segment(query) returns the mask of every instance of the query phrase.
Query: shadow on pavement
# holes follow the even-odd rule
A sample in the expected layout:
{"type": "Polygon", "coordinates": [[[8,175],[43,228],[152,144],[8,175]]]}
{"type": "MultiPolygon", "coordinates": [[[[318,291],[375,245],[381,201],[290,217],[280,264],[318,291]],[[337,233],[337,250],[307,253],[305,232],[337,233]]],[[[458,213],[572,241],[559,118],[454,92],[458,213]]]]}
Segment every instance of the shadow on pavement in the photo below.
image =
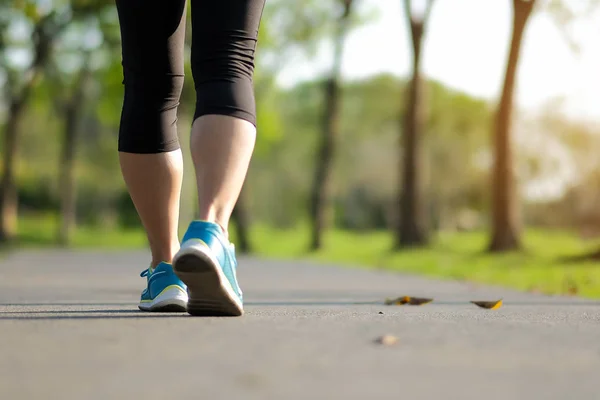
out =
{"type": "MultiPolygon", "coordinates": [[[[0,310],[0,320],[62,320],[119,319],[194,318],[186,313],[153,313],[143,312],[137,309],[113,309],[109,308],[82,310],[64,309],[51,309],[55,307],[70,307],[77,306],[81,307],[118,306],[117,304],[66,304],[62,303],[52,304],[16,304],[0,304],[0,306],[35,307],[35,309],[25,310],[0,310]]],[[[387,306],[378,301],[365,301],[361,302],[343,301],[248,301],[244,305],[256,307],[278,307],[319,306],[323,307],[330,306],[379,306],[383,308],[394,307],[412,307],[410,306],[387,306]]],[[[567,306],[600,306],[600,302],[596,301],[505,301],[504,306],[552,306],[556,307],[567,306]]],[[[436,301],[431,305],[456,306],[473,306],[467,301],[436,301]]],[[[132,306],[129,302],[121,306],[132,306]]]]}
{"type": "Polygon", "coordinates": [[[134,307],[133,303],[86,303],[82,304],[70,303],[2,303],[0,306],[0,320],[66,320],[89,319],[121,319],[125,318],[130,319],[157,318],[179,318],[188,316],[185,312],[175,313],[150,313],[141,311],[134,307]],[[6,309],[9,307],[23,307],[18,309],[6,309]],[[89,307],[92,309],[73,309],[75,307],[82,308],[89,307]],[[131,307],[127,309],[110,307],[131,307]]]}
{"type": "Polygon", "coordinates": [[[139,315],[50,315],[42,316],[38,315],[32,316],[8,316],[0,315],[0,321],[5,320],[18,320],[22,321],[33,320],[93,320],[116,319],[148,319],[177,318],[192,317],[186,314],[166,314],[148,315],[143,314],[139,315]]]}
{"type": "MultiPolygon", "coordinates": [[[[138,310],[109,309],[87,310],[50,310],[36,309],[38,310],[20,311],[0,311],[0,316],[11,315],[22,315],[45,314],[147,314],[138,310]]],[[[157,316],[161,314],[156,313],[157,316]]]]}
{"type": "Polygon", "coordinates": [[[125,318],[132,319],[155,318],[179,318],[189,316],[185,313],[151,313],[145,312],[135,309],[104,309],[82,310],[59,310],[38,309],[26,311],[0,311],[0,320],[66,320],[89,319],[121,319],[125,318]]]}
{"type": "MultiPolygon", "coordinates": [[[[342,301],[249,301],[244,303],[247,306],[341,306],[364,305],[391,307],[401,307],[398,305],[389,306],[380,301],[366,301],[362,302],[342,301]]],[[[600,301],[562,301],[558,300],[552,301],[510,301],[504,300],[504,306],[600,306],[600,301]]],[[[428,305],[463,306],[467,305],[472,306],[469,301],[441,301],[435,300],[428,305]]],[[[406,305],[404,307],[415,307],[406,305]]]]}
{"type": "MultiPolygon", "coordinates": [[[[244,306],[353,306],[351,305],[398,307],[385,305],[382,301],[318,300],[261,300],[259,301],[245,301],[244,306]]],[[[504,299],[504,306],[600,306],[600,300],[596,301],[592,300],[571,300],[553,299],[536,301],[534,300],[514,300],[504,299]]],[[[36,307],[40,308],[47,307],[131,307],[135,305],[131,303],[0,303],[0,307],[36,307]]],[[[0,315],[8,313],[55,313],[59,312],[66,313],[116,313],[118,312],[129,313],[153,314],[151,313],[142,312],[137,309],[109,309],[87,310],[49,310],[43,311],[39,310],[27,310],[5,311],[0,308],[0,315]]],[[[470,301],[444,300],[435,300],[429,305],[449,305],[453,306],[462,305],[470,305],[470,301]]],[[[477,297],[472,300],[482,300],[477,297]]]]}
{"type": "Polygon", "coordinates": [[[67,306],[76,307],[120,307],[130,307],[134,304],[130,302],[126,303],[68,303],[64,302],[54,303],[50,303],[0,303],[0,307],[11,307],[9,306],[18,307],[53,307],[62,306],[69,307],[67,306]]]}

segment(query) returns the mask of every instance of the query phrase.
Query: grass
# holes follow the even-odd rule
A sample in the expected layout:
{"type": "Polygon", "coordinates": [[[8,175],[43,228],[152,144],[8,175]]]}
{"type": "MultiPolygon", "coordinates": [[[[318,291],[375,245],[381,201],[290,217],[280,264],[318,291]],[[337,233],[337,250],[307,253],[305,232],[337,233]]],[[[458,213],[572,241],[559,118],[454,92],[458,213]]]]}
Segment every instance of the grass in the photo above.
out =
{"type": "Polygon", "coordinates": [[[589,261],[572,263],[564,262],[565,257],[581,254],[596,248],[600,243],[583,241],[569,233],[553,231],[528,230],[524,235],[525,251],[494,255],[483,252],[487,243],[487,232],[441,234],[433,239],[430,248],[392,252],[393,236],[387,232],[358,233],[331,231],[326,235],[323,250],[313,254],[306,254],[308,234],[306,230],[279,231],[274,234],[270,229],[260,228],[255,231],[253,240],[256,244],[258,254],[273,258],[302,258],[372,269],[381,269],[413,273],[444,279],[461,280],[547,294],[576,294],[583,297],[600,298],[600,264],[589,261]]]}
{"type": "MultiPolygon", "coordinates": [[[[525,251],[496,255],[487,254],[483,251],[487,243],[487,232],[440,234],[435,237],[428,248],[392,252],[393,236],[387,232],[356,233],[341,231],[329,231],[324,237],[324,249],[315,253],[308,253],[308,230],[305,226],[291,230],[277,230],[263,226],[255,226],[252,231],[252,241],[257,255],[277,259],[305,259],[371,269],[381,269],[413,273],[444,279],[462,280],[548,294],[568,294],[591,298],[600,298],[600,264],[591,261],[567,263],[561,259],[600,248],[600,242],[584,241],[569,233],[549,230],[527,230],[523,237],[525,251]]],[[[140,230],[121,231],[95,228],[78,228],[73,237],[73,248],[120,249],[142,248],[146,246],[145,234],[140,230]]],[[[22,218],[19,228],[20,246],[32,247],[53,247],[57,224],[54,218],[47,216],[22,218]]],[[[232,239],[235,243],[235,231],[232,239]]]]}
{"type": "MultiPolygon", "coordinates": [[[[143,231],[139,229],[121,230],[93,227],[78,227],[75,231],[72,238],[72,247],[80,249],[121,249],[144,248],[147,242],[146,237],[143,231]]],[[[43,215],[30,215],[19,220],[18,233],[18,240],[13,247],[26,248],[47,248],[56,246],[56,235],[58,224],[56,216],[45,214],[43,215]]]]}

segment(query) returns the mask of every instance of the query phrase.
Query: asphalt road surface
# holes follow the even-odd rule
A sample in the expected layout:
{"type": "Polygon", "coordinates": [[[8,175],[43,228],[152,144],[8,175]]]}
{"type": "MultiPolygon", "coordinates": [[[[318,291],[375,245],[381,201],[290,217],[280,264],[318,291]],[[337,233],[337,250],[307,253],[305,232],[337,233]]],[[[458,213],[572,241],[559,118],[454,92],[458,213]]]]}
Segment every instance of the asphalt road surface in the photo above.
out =
{"type": "Polygon", "coordinates": [[[137,310],[137,299],[146,279],[137,276],[148,262],[146,253],[42,251],[12,254],[0,261],[0,400],[43,399],[80,400],[113,399],[280,399],[503,399],[600,399],[600,303],[586,300],[523,294],[502,289],[423,279],[410,276],[297,262],[242,259],[239,276],[246,300],[246,316],[239,318],[201,318],[180,314],[147,314],[137,310]],[[435,302],[421,306],[384,306],[384,298],[403,295],[433,297],[435,302]],[[504,298],[504,306],[497,310],[485,310],[469,304],[469,300],[492,300],[504,298]],[[388,333],[399,340],[391,347],[375,343],[375,339],[388,333]]]}

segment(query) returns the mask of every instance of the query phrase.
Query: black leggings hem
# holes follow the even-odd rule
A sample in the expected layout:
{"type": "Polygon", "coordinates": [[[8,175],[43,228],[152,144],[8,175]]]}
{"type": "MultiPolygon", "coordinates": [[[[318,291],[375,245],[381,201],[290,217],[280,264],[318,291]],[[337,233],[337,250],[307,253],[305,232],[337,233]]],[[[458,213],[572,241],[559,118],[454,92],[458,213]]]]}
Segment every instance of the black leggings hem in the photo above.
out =
{"type": "Polygon", "coordinates": [[[165,153],[175,151],[181,148],[180,144],[178,139],[177,139],[164,143],[158,146],[152,146],[133,144],[122,144],[120,141],[118,147],[118,152],[128,153],[135,154],[154,154],[165,153]]]}
{"type": "Polygon", "coordinates": [[[201,113],[195,113],[192,124],[199,118],[203,116],[210,115],[220,115],[232,117],[244,120],[250,122],[256,129],[256,118],[254,114],[243,110],[232,110],[231,108],[223,107],[215,107],[206,109],[201,113]]]}

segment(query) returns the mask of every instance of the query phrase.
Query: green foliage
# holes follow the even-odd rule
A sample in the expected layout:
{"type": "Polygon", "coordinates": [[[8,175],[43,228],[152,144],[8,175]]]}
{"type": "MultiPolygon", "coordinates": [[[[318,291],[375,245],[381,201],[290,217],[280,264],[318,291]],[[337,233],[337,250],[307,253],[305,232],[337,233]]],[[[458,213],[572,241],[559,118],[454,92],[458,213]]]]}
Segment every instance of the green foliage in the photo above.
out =
{"type": "Polygon", "coordinates": [[[83,17],[96,16],[100,12],[109,7],[113,8],[115,5],[114,1],[110,0],[70,0],[69,3],[73,13],[77,17],[83,17]]]}
{"type": "Polygon", "coordinates": [[[102,94],[98,100],[95,108],[96,112],[96,116],[102,125],[116,129],[120,120],[120,114],[124,90],[122,82],[123,78],[122,67],[118,58],[109,63],[103,68],[96,73],[97,83],[97,92],[102,94]]]}
{"type": "MultiPolygon", "coordinates": [[[[117,229],[98,226],[80,226],[75,229],[71,246],[82,249],[103,249],[107,250],[116,249],[129,249],[142,248],[147,245],[147,240],[144,232],[140,229],[117,229]]],[[[18,236],[18,249],[30,247],[38,248],[56,246],[55,233],[59,225],[59,219],[57,213],[41,212],[36,213],[28,213],[20,220],[18,236]]]]}
{"type": "Polygon", "coordinates": [[[19,3],[22,4],[22,9],[25,16],[35,22],[40,21],[38,20],[42,17],[35,2],[27,1],[18,1],[16,6],[19,6],[19,3]]]}
{"type": "MultiPolygon", "coordinates": [[[[49,29],[69,21],[56,39],[52,57],[45,67],[45,79],[36,87],[23,124],[17,173],[21,205],[27,210],[56,211],[58,203],[57,173],[60,139],[64,128],[64,105],[71,97],[83,67],[88,64],[91,76],[80,121],[76,166],[79,223],[86,225],[137,227],[140,223],[126,191],[119,171],[117,139],[123,93],[119,30],[114,2],[86,0],[40,2],[32,0],[0,3],[0,68],[0,76],[7,77],[4,94],[9,95],[18,88],[29,63],[6,59],[14,49],[32,51],[31,35],[37,22],[47,19],[49,29]]],[[[260,30],[255,78],[258,136],[250,173],[245,187],[250,214],[255,222],[290,228],[305,219],[307,201],[323,115],[323,79],[319,78],[284,90],[277,85],[278,72],[301,57],[310,58],[321,45],[332,37],[341,2],[272,0],[267,2],[260,30]]],[[[340,137],[333,172],[333,200],[336,226],[359,231],[388,228],[394,222],[400,165],[398,133],[401,128],[404,82],[389,73],[343,83],[340,137]]],[[[448,88],[437,82],[429,82],[424,86],[427,100],[424,140],[427,192],[431,217],[441,229],[461,228],[462,213],[473,213],[478,226],[487,208],[487,170],[481,162],[489,153],[490,108],[486,102],[448,88]]],[[[583,124],[566,123],[561,115],[547,113],[539,127],[568,149],[580,174],[564,199],[529,212],[532,223],[540,224],[544,221],[576,221],[591,220],[600,180],[595,172],[599,167],[594,149],[598,144],[593,131],[583,124]],[[566,211],[571,204],[578,204],[578,212],[566,211]]],[[[181,121],[187,124],[193,112],[195,96],[188,57],[185,67],[186,79],[179,112],[181,121]]],[[[546,173],[540,157],[527,159],[519,153],[520,159],[532,176],[546,173]]],[[[364,2],[357,1],[356,24],[366,23],[370,17],[364,2]]],[[[187,139],[188,127],[181,123],[182,141],[187,139]]]]}
{"type": "Polygon", "coordinates": [[[334,3],[315,0],[306,0],[290,2],[285,0],[271,0],[266,3],[259,33],[259,43],[258,58],[261,68],[267,68],[273,71],[278,71],[289,59],[290,55],[299,51],[309,56],[314,55],[320,40],[331,31],[332,11],[334,3]]]}
{"type": "Polygon", "coordinates": [[[22,207],[26,210],[47,211],[56,211],[58,208],[58,201],[54,189],[53,177],[45,176],[29,176],[25,179],[21,179],[18,190],[19,200],[22,207]]]}
{"type": "Polygon", "coordinates": [[[266,3],[259,32],[255,86],[257,102],[257,121],[259,133],[256,150],[256,157],[261,158],[266,156],[282,138],[283,121],[276,103],[279,99],[275,85],[277,75],[281,69],[292,61],[298,55],[311,58],[324,38],[330,36],[333,30],[333,16],[340,4],[333,2],[325,2],[314,0],[305,0],[291,3],[284,0],[273,0],[266,3]]]}
{"type": "MultiPolygon", "coordinates": [[[[344,99],[341,120],[341,132],[334,168],[334,194],[336,226],[352,229],[384,228],[390,226],[394,217],[393,209],[398,177],[398,130],[400,126],[398,111],[402,106],[403,83],[394,76],[385,74],[348,83],[341,88],[344,99]]],[[[257,220],[267,221],[278,226],[290,226],[306,215],[306,204],[314,162],[314,157],[322,113],[322,80],[304,83],[278,95],[270,110],[279,112],[280,120],[285,121],[280,138],[271,151],[254,160],[247,187],[252,211],[257,220]]],[[[482,209],[485,195],[484,174],[475,163],[476,156],[488,147],[487,133],[490,122],[489,107],[485,102],[448,89],[434,82],[427,86],[430,100],[425,146],[431,170],[429,188],[436,203],[448,204],[443,213],[452,215],[464,208],[482,209]]],[[[450,216],[443,222],[453,223],[450,216]]]]}
{"type": "Polygon", "coordinates": [[[306,214],[306,199],[310,182],[319,117],[322,94],[318,83],[311,82],[299,86],[295,89],[277,94],[274,98],[271,111],[278,114],[277,120],[286,122],[280,126],[278,141],[272,143],[271,148],[253,161],[247,186],[252,212],[256,219],[268,221],[279,226],[288,226],[306,214]]]}
{"type": "Polygon", "coordinates": [[[462,208],[468,208],[483,210],[487,203],[487,188],[484,184],[485,171],[475,166],[477,157],[488,152],[489,140],[488,136],[491,123],[492,107],[484,101],[473,98],[465,94],[451,90],[436,82],[432,82],[429,86],[428,96],[429,104],[425,142],[430,169],[429,180],[430,194],[436,203],[441,203],[455,211],[462,208]]]}
{"type": "Polygon", "coordinates": [[[400,126],[398,111],[402,109],[404,104],[401,100],[403,95],[401,82],[391,74],[382,74],[376,76],[352,82],[345,85],[342,95],[343,95],[344,133],[355,139],[366,136],[372,136],[373,133],[391,130],[397,131],[400,126]]]}
{"type": "Polygon", "coordinates": [[[280,113],[278,112],[276,104],[276,96],[272,95],[270,96],[265,96],[257,99],[257,138],[254,155],[255,158],[262,158],[268,155],[269,152],[273,150],[274,146],[282,137],[282,132],[284,128],[283,120],[280,113]]]}

